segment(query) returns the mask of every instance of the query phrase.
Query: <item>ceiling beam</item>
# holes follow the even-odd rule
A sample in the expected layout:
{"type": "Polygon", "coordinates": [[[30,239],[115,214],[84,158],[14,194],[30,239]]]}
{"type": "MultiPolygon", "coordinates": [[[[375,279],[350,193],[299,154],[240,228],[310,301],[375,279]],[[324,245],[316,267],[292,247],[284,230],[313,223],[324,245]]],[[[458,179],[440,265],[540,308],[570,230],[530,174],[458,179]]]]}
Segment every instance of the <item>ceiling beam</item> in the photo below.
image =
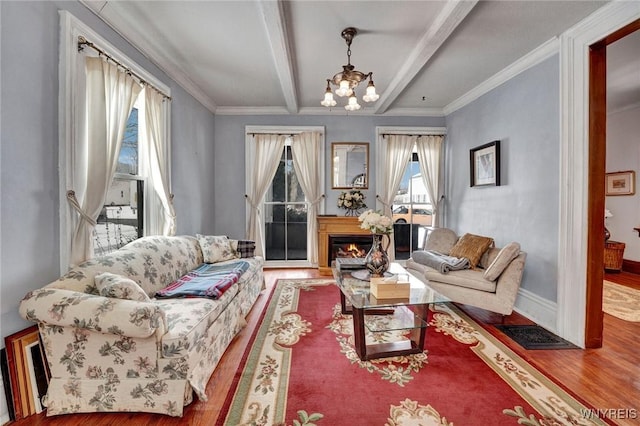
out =
{"type": "Polygon", "coordinates": [[[478,2],[478,0],[472,1],[446,1],[444,8],[436,18],[433,25],[428,28],[389,85],[381,95],[375,107],[375,114],[383,114],[406,88],[432,57],[435,53],[478,2]]]}
{"type": "Polygon", "coordinates": [[[280,0],[276,1],[268,0],[262,0],[258,3],[263,16],[265,27],[270,45],[275,66],[280,82],[282,91],[289,113],[294,114],[298,112],[298,104],[294,74],[294,67],[291,47],[289,41],[284,10],[284,3],[280,0]]]}

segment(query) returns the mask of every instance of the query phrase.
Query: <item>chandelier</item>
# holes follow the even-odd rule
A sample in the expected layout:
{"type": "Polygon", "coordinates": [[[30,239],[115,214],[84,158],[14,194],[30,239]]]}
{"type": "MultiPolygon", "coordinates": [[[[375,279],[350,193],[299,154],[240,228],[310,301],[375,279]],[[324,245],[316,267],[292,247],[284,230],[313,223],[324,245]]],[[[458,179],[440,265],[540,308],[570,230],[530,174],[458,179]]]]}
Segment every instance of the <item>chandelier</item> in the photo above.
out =
{"type": "Polygon", "coordinates": [[[361,106],[358,101],[354,91],[360,82],[368,78],[369,80],[366,90],[366,94],[361,98],[366,102],[374,102],[379,98],[372,79],[372,72],[364,73],[354,69],[350,62],[351,54],[351,44],[353,39],[357,34],[357,28],[350,27],[343,30],[341,34],[347,45],[347,55],[348,61],[347,65],[343,65],[343,70],[335,74],[332,79],[327,79],[327,84],[325,94],[321,104],[326,107],[332,107],[336,105],[331,88],[331,84],[337,87],[335,94],[341,97],[348,96],[348,104],[344,106],[346,110],[351,111],[359,110],[361,106]]]}

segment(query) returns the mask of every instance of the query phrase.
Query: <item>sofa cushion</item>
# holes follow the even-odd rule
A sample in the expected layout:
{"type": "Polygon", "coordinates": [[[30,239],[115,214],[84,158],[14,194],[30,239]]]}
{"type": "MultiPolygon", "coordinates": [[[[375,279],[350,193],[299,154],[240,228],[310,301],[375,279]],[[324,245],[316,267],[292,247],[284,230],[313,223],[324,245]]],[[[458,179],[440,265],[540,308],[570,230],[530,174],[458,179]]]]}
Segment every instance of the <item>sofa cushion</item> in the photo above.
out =
{"type": "Polygon", "coordinates": [[[436,228],[429,233],[425,243],[425,247],[424,250],[432,250],[449,256],[450,251],[457,241],[458,237],[456,233],[450,229],[446,228],[436,228]]]}
{"type": "Polygon", "coordinates": [[[495,243],[492,238],[467,233],[460,238],[452,248],[448,255],[459,258],[465,258],[469,259],[470,267],[474,269],[487,249],[495,243]]]}
{"type": "Polygon", "coordinates": [[[493,293],[496,291],[496,281],[489,281],[483,278],[482,271],[467,269],[468,270],[452,271],[445,275],[440,273],[435,270],[425,266],[426,269],[424,273],[425,277],[430,281],[433,281],[455,286],[464,287],[477,290],[493,293]]]}
{"type": "Polygon", "coordinates": [[[511,242],[502,248],[491,264],[488,266],[483,275],[486,280],[494,281],[501,275],[504,270],[511,262],[514,259],[520,254],[520,245],[515,242],[511,242]]]}
{"type": "Polygon", "coordinates": [[[196,236],[199,242],[203,255],[205,263],[215,263],[233,259],[238,257],[237,252],[232,246],[228,236],[208,236],[197,234],[196,236]]]}
{"type": "Polygon", "coordinates": [[[106,297],[149,302],[150,298],[146,293],[135,281],[117,274],[106,272],[95,276],[94,281],[100,295],[106,297]]]}

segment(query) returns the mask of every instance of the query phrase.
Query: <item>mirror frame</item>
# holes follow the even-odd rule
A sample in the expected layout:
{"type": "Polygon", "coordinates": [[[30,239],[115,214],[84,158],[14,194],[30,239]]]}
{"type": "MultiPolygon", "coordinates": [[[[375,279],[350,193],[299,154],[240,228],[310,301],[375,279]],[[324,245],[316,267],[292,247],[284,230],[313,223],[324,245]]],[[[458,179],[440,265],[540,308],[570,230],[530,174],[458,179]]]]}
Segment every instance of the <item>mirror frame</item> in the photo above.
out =
{"type": "Polygon", "coordinates": [[[368,169],[369,157],[369,143],[361,142],[332,142],[331,147],[331,165],[332,189],[368,189],[369,177],[368,169]],[[361,176],[364,181],[362,184],[357,184],[353,182],[349,185],[345,182],[338,182],[336,170],[336,167],[340,167],[335,162],[339,148],[347,149],[345,148],[351,146],[364,148],[365,160],[362,173],[355,175],[355,177],[361,176]]]}

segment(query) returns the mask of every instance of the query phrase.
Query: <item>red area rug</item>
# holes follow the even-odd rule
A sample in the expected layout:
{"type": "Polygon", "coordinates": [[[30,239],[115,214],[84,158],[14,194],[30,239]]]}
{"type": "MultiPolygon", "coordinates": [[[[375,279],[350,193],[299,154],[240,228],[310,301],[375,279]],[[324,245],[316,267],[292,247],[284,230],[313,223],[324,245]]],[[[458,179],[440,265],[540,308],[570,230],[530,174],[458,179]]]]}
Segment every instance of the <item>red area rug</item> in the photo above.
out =
{"type": "MultiPolygon", "coordinates": [[[[245,354],[217,425],[387,425],[391,426],[410,425],[584,425],[605,424],[596,419],[588,419],[588,408],[577,401],[512,352],[452,305],[438,305],[430,312],[425,351],[420,354],[362,362],[352,347],[352,317],[340,313],[338,289],[330,279],[298,280],[279,280],[265,310],[263,320],[245,354]]],[[[404,332],[371,333],[366,338],[381,341],[405,338],[404,332]]],[[[393,316],[371,315],[365,320],[375,322],[392,321],[393,316]]]]}

